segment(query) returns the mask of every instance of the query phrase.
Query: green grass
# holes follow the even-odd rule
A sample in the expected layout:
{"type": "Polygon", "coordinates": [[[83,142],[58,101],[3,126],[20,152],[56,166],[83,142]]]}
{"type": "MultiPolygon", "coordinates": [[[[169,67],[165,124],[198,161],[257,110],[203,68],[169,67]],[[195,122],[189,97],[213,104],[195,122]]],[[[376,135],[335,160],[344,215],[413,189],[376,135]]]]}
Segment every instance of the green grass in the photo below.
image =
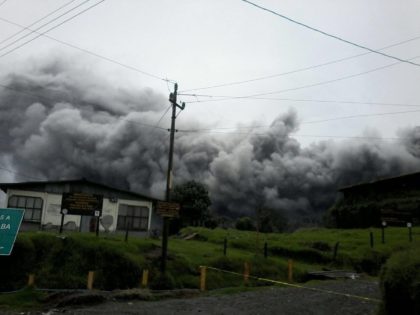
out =
{"type": "Polygon", "coordinates": [[[14,293],[0,294],[0,309],[3,310],[8,311],[12,310],[17,311],[35,311],[40,310],[45,306],[41,301],[46,295],[44,292],[36,291],[30,288],[25,289],[14,293]]]}
{"type": "MultiPolygon", "coordinates": [[[[175,237],[170,238],[167,268],[168,275],[163,281],[171,281],[169,287],[188,288],[199,288],[199,266],[209,266],[238,273],[234,275],[219,271],[207,270],[207,289],[225,289],[218,292],[234,292],[267,285],[267,283],[250,279],[248,284],[244,285],[243,276],[244,262],[249,262],[251,275],[281,281],[287,280],[287,260],[294,259],[294,280],[298,282],[306,281],[308,271],[325,268],[338,269],[354,269],[376,275],[385,261],[394,253],[412,246],[420,245],[420,228],[413,228],[413,243],[408,243],[408,232],[406,228],[386,228],[386,244],[381,244],[381,229],[354,229],[350,230],[328,229],[302,229],[293,233],[267,234],[229,229],[209,229],[194,227],[181,230],[181,237],[175,237]],[[340,243],[337,259],[333,262],[333,249],[336,242],[340,243]],[[371,230],[375,236],[375,247],[371,250],[369,236],[371,230]],[[268,245],[268,258],[263,258],[263,246],[266,241],[268,245]],[[224,238],[228,239],[227,257],[223,255],[224,238]],[[193,240],[184,240],[182,236],[197,234],[193,240]]],[[[159,275],[161,240],[130,237],[126,243],[123,235],[103,234],[97,237],[93,234],[67,233],[64,239],[55,233],[39,232],[25,232],[20,234],[12,256],[0,261],[0,272],[4,283],[6,278],[14,284],[16,289],[22,288],[26,282],[27,274],[34,273],[36,286],[46,288],[85,288],[87,270],[96,270],[98,276],[94,286],[100,289],[112,289],[116,284],[120,288],[138,286],[142,269],[150,269],[150,285],[157,287],[162,284],[162,279],[159,275]]],[[[25,291],[9,295],[0,295],[0,309],[39,306],[39,292],[25,291]]]]}

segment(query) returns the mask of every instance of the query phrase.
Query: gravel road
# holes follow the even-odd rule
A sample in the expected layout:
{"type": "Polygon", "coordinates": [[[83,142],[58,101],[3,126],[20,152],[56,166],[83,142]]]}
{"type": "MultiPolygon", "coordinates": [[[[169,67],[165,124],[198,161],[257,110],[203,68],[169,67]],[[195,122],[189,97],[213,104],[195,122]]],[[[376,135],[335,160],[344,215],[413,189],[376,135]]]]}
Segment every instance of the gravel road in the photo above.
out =
{"type": "MultiPolygon", "coordinates": [[[[221,296],[204,296],[186,299],[174,299],[152,302],[136,301],[114,302],[107,302],[99,305],[76,308],[66,308],[47,312],[51,315],[64,313],[69,314],[142,314],[159,315],[182,314],[262,314],[294,314],[311,314],[318,315],[325,314],[332,315],[336,314],[343,315],[358,314],[362,315],[375,314],[378,307],[378,303],[311,290],[287,287],[270,287],[265,289],[221,296]]],[[[363,280],[342,280],[340,281],[325,281],[311,286],[327,290],[379,299],[378,282],[363,280]]]]}

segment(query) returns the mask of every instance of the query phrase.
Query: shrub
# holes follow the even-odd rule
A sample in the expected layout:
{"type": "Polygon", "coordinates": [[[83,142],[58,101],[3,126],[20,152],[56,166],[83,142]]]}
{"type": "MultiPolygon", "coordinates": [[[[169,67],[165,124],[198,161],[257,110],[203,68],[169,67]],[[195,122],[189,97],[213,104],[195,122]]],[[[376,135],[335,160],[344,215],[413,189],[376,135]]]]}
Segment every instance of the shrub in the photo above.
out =
{"type": "Polygon", "coordinates": [[[420,314],[420,254],[416,248],[412,248],[395,254],[389,259],[382,269],[380,281],[383,300],[382,313],[387,315],[400,314],[404,314],[409,315],[420,314]]]}
{"type": "Polygon", "coordinates": [[[254,231],[255,229],[255,228],[254,224],[251,218],[247,217],[242,217],[238,219],[235,226],[238,230],[250,231],[254,231]]]}
{"type": "Polygon", "coordinates": [[[167,272],[163,273],[157,272],[155,272],[156,276],[151,278],[150,284],[150,288],[156,290],[168,290],[173,289],[176,287],[176,283],[171,273],[167,272]]]}
{"type": "Polygon", "coordinates": [[[28,274],[34,271],[35,259],[36,254],[34,245],[29,238],[20,238],[16,240],[11,256],[0,257],[0,291],[7,291],[20,289],[26,285],[28,274]]]}

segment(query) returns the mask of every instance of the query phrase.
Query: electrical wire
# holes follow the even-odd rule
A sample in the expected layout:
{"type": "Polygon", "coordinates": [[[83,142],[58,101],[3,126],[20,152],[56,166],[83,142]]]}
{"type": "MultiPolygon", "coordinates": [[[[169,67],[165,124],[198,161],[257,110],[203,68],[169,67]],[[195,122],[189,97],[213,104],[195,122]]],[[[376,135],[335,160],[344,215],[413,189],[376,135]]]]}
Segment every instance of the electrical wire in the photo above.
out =
{"type": "MultiPolygon", "coordinates": [[[[71,48],[82,52],[103,60],[117,65],[132,71],[148,76],[162,81],[167,82],[175,83],[175,81],[170,79],[165,78],[140,69],[130,65],[121,62],[116,60],[86,49],[56,38],[46,34],[46,32],[40,33],[42,32],[33,31],[37,34],[44,37],[61,44],[71,48]]],[[[9,24],[14,25],[23,29],[32,31],[31,29],[15,22],[0,17],[0,20],[9,24]]],[[[49,32],[50,30],[46,31],[49,32]]]]}
{"type": "MultiPolygon", "coordinates": [[[[372,52],[367,52],[359,54],[343,58],[337,59],[327,62],[311,66],[301,68],[281,73],[259,77],[243,80],[221,83],[213,85],[183,90],[179,93],[202,90],[217,88],[223,87],[243,84],[248,83],[275,78],[288,75],[306,71],[322,67],[329,65],[338,63],[370,54],[372,52]]],[[[420,39],[420,35],[412,38],[396,43],[383,47],[377,50],[384,50],[393,47],[401,45],[406,43],[420,39]]]]}
{"type": "MultiPolygon", "coordinates": [[[[71,0],[58,8],[52,11],[46,15],[27,26],[27,28],[29,28],[35,25],[45,19],[57,12],[74,2],[77,0],[71,0]]],[[[25,31],[26,30],[22,28],[21,30],[9,36],[1,41],[0,40],[0,45],[13,38],[25,31]]]]}
{"type": "MultiPolygon", "coordinates": [[[[81,15],[91,9],[97,6],[105,1],[106,0],[100,0],[100,1],[87,8],[68,18],[56,25],[41,33],[36,32],[38,35],[8,51],[7,52],[0,55],[0,59],[1,58],[9,54],[26,45],[40,37],[46,33],[51,31],[73,19],[81,15]]],[[[85,3],[91,0],[87,0],[83,3],[85,3]]]]}
{"type": "MultiPolygon", "coordinates": [[[[192,101],[188,103],[192,103],[216,102],[234,99],[244,99],[262,96],[277,94],[293,91],[314,87],[329,84],[340,81],[352,78],[384,69],[400,64],[398,61],[394,63],[390,64],[354,74],[336,78],[334,79],[318,82],[297,87],[279,90],[253,94],[241,96],[210,96],[213,97],[219,97],[219,99],[206,100],[196,101],[192,101]]],[[[420,57],[420,55],[409,59],[412,60],[420,57]]],[[[197,96],[195,93],[190,96],[197,96]]],[[[179,95],[184,95],[183,93],[179,95]]]]}
{"type": "Polygon", "coordinates": [[[420,107],[420,104],[393,103],[375,102],[350,101],[344,100],[333,100],[311,99],[300,99],[286,98],[252,97],[230,96],[217,96],[213,95],[191,94],[179,94],[179,95],[195,97],[197,101],[191,101],[187,103],[195,103],[206,102],[198,100],[198,97],[209,97],[207,98],[224,97],[234,99],[238,98],[243,99],[257,100],[280,101],[303,102],[325,103],[344,104],[355,104],[372,105],[387,106],[410,107],[420,107]]]}
{"type": "MultiPolygon", "coordinates": [[[[318,138],[344,139],[367,140],[406,140],[409,138],[391,137],[380,137],[358,136],[348,136],[326,135],[317,135],[297,134],[292,133],[288,135],[289,137],[318,138]]],[[[242,132],[238,132],[210,131],[206,131],[196,131],[196,133],[218,134],[229,135],[235,135],[256,136],[267,136],[269,133],[258,133],[242,132]]],[[[189,133],[189,130],[178,130],[178,132],[183,133],[189,133]]]]}
{"type": "Polygon", "coordinates": [[[162,120],[168,112],[170,109],[172,105],[169,105],[165,111],[155,125],[154,129],[155,128],[158,128],[166,130],[167,129],[163,128],[159,127],[159,125],[162,120]]]}
{"type": "Polygon", "coordinates": [[[16,172],[13,170],[7,168],[1,165],[0,166],[0,170],[1,170],[20,176],[25,177],[29,179],[44,180],[46,179],[40,179],[42,178],[30,176],[22,173],[16,172]]]}
{"type": "Polygon", "coordinates": [[[0,7],[4,5],[8,0],[4,0],[4,1],[0,3],[0,7]]]}
{"type": "Polygon", "coordinates": [[[273,14],[295,24],[299,25],[303,27],[332,38],[337,40],[359,48],[363,49],[382,56],[402,62],[417,66],[420,66],[420,64],[413,62],[409,60],[399,58],[395,56],[387,54],[360,44],[358,44],[327,32],[321,30],[308,25],[298,21],[274,11],[247,0],[239,0],[251,5],[257,8],[273,14]]]}
{"type": "MultiPolygon", "coordinates": [[[[318,120],[300,122],[300,124],[312,124],[328,122],[333,121],[350,119],[370,117],[381,116],[396,115],[405,114],[420,113],[420,110],[411,110],[409,111],[387,112],[383,113],[361,114],[357,115],[341,116],[318,120]]],[[[225,130],[233,130],[231,129],[240,130],[254,129],[265,128],[269,128],[273,125],[265,125],[263,126],[255,126],[233,127],[220,127],[210,128],[188,129],[181,129],[178,131],[187,132],[193,132],[225,130]]]]}

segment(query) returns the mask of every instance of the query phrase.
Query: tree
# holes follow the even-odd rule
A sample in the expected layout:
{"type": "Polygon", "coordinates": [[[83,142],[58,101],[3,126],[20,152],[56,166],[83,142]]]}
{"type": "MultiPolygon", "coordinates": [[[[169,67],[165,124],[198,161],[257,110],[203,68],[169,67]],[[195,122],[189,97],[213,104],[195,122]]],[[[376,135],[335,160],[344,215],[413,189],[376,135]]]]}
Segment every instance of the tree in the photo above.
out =
{"type": "Polygon", "coordinates": [[[249,217],[242,217],[238,219],[235,225],[236,229],[246,231],[255,231],[256,229],[252,219],[249,217]]]}
{"type": "Polygon", "coordinates": [[[181,204],[180,216],[177,220],[173,220],[172,225],[171,232],[174,232],[184,226],[192,225],[193,226],[202,226],[211,221],[211,216],[209,212],[209,207],[211,202],[207,188],[201,183],[191,180],[193,181],[188,181],[180,185],[175,186],[171,194],[171,199],[173,202],[177,202],[181,204]]]}
{"type": "Polygon", "coordinates": [[[284,217],[281,211],[268,208],[260,208],[256,210],[258,227],[260,232],[265,233],[282,232],[286,230],[288,225],[287,217],[284,217]]]}

